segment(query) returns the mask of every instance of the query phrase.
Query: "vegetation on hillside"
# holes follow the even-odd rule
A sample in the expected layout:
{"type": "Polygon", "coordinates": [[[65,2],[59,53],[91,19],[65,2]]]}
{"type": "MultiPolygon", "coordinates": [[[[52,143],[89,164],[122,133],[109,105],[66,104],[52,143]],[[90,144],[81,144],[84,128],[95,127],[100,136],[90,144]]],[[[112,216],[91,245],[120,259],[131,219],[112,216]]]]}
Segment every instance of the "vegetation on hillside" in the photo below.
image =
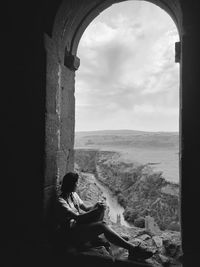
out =
{"type": "Polygon", "coordinates": [[[164,179],[161,172],[154,172],[150,166],[146,164],[140,165],[135,165],[132,163],[121,162],[119,159],[118,153],[109,151],[85,150],[76,150],[75,155],[75,160],[82,172],[90,172],[96,174],[96,177],[116,195],[120,204],[125,208],[124,216],[127,221],[133,223],[138,226],[144,227],[144,217],[148,215],[152,216],[159,226],[161,230],[169,229],[178,231],[180,230],[179,221],[179,201],[178,194],[172,192],[178,192],[178,185],[170,183],[164,179]],[[164,190],[166,188],[172,188],[171,192],[164,190]]]}

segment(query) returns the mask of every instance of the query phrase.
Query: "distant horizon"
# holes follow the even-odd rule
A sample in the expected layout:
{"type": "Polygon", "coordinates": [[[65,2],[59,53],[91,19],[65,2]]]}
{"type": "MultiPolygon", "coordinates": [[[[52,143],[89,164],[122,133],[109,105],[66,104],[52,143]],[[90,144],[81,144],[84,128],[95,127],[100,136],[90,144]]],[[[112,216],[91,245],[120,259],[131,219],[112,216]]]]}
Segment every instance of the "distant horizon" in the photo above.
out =
{"type": "Polygon", "coordinates": [[[132,131],[143,132],[158,133],[179,133],[179,131],[166,131],[160,130],[156,131],[150,130],[146,131],[148,130],[129,129],[98,129],[94,130],[75,130],[75,133],[82,132],[103,132],[108,131],[106,132],[119,131],[132,131]]]}

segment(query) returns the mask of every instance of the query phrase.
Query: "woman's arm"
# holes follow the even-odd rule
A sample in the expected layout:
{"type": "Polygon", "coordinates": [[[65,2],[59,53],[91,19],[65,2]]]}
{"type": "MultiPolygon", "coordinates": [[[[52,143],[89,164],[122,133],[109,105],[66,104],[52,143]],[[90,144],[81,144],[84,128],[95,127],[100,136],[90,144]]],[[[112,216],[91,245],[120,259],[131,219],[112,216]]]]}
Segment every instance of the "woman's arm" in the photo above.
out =
{"type": "Polygon", "coordinates": [[[86,206],[82,200],[81,199],[81,204],[80,202],[79,206],[83,211],[87,212],[92,210],[98,207],[99,206],[103,206],[101,205],[105,206],[105,203],[101,201],[99,201],[93,205],[91,206],[86,206]]]}
{"type": "Polygon", "coordinates": [[[73,196],[76,200],[78,204],[80,209],[86,212],[91,211],[95,206],[94,205],[90,206],[85,205],[84,203],[77,193],[78,192],[74,192],[73,195],[73,196]]]}
{"type": "Polygon", "coordinates": [[[97,206],[93,208],[90,211],[86,212],[83,214],[78,215],[76,219],[77,222],[80,223],[89,223],[94,222],[98,220],[99,217],[100,219],[102,212],[104,215],[104,207],[97,206]]]}
{"type": "Polygon", "coordinates": [[[81,203],[80,206],[81,209],[86,212],[90,211],[95,208],[95,206],[96,204],[91,206],[87,206],[83,203],[81,203]]]}
{"type": "Polygon", "coordinates": [[[59,203],[59,206],[57,210],[57,214],[60,222],[64,222],[68,219],[73,219],[77,221],[77,222],[84,223],[90,222],[102,212],[102,208],[98,207],[97,206],[89,211],[86,212],[82,214],[78,214],[73,211],[73,210],[66,206],[65,202],[61,200],[59,203]]]}
{"type": "Polygon", "coordinates": [[[93,222],[97,220],[97,218],[103,217],[105,208],[104,206],[98,203],[91,207],[92,209],[82,214],[78,214],[71,209],[69,207],[64,199],[60,198],[59,201],[59,207],[57,211],[58,213],[59,221],[61,221],[63,222],[68,219],[73,219],[80,223],[89,223],[93,222]]]}

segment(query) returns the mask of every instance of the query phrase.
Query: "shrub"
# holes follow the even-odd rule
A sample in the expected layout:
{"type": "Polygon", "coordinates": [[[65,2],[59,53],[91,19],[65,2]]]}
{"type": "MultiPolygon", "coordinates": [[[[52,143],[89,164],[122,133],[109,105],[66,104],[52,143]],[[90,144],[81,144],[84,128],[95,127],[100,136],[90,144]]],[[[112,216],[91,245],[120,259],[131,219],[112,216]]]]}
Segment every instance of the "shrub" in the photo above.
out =
{"type": "Polygon", "coordinates": [[[134,224],[136,227],[143,228],[145,227],[145,219],[142,217],[140,217],[134,220],[134,224]]]}
{"type": "Polygon", "coordinates": [[[135,219],[137,219],[138,215],[138,212],[133,210],[129,208],[125,210],[123,215],[124,215],[125,220],[127,220],[129,222],[134,223],[135,219]]]}
{"type": "Polygon", "coordinates": [[[118,201],[121,206],[125,207],[127,202],[124,196],[123,196],[120,192],[117,196],[118,201]]]}
{"type": "Polygon", "coordinates": [[[180,231],[180,226],[179,222],[172,222],[168,225],[167,229],[173,231],[180,231]]]}
{"type": "Polygon", "coordinates": [[[121,190],[119,189],[115,189],[114,192],[115,195],[117,195],[121,193],[121,190]]]}

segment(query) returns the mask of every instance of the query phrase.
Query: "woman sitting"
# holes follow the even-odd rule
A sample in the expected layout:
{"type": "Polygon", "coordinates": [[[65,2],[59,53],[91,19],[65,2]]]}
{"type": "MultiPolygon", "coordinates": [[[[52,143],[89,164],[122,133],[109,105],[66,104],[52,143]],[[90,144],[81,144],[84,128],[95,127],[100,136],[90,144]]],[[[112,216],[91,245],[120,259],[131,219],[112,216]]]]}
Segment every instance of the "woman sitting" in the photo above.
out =
{"type": "Polygon", "coordinates": [[[76,192],[79,177],[77,173],[68,172],[63,178],[61,189],[61,193],[59,197],[58,202],[57,216],[60,227],[62,233],[72,245],[79,246],[87,242],[95,240],[99,235],[104,234],[105,238],[110,242],[117,246],[125,248],[129,251],[129,259],[146,259],[151,257],[153,253],[147,249],[139,246],[135,246],[123,238],[114,231],[103,221],[105,209],[105,205],[99,201],[94,205],[90,207],[87,207],[76,192]]]}

